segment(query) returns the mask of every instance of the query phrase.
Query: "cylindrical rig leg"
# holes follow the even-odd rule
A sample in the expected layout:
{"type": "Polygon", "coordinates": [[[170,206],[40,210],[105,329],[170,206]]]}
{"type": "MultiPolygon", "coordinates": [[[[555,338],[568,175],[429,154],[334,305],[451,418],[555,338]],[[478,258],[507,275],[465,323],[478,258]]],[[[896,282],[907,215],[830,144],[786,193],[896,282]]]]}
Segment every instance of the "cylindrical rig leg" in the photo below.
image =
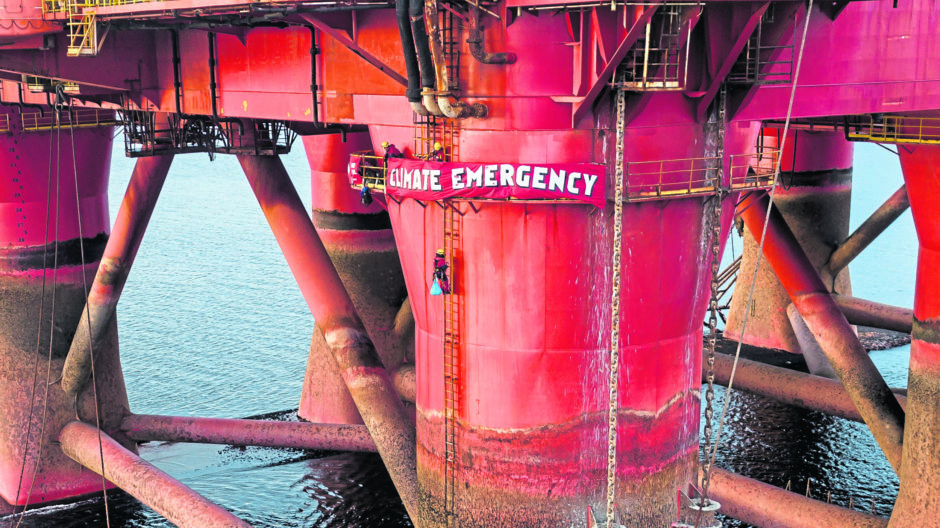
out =
{"type": "Polygon", "coordinates": [[[812,499],[777,487],[719,469],[714,469],[711,476],[710,496],[721,504],[720,512],[733,518],[761,527],[792,528],[885,528],[889,520],[812,499]]]}
{"type": "MultiPolygon", "coordinates": [[[[891,464],[896,470],[900,468],[904,418],[904,413],[820,278],[813,264],[803,252],[797,240],[778,211],[774,207],[770,213],[763,250],[764,255],[819,344],[891,464]]],[[[770,201],[768,194],[752,192],[741,201],[738,209],[746,226],[758,237],[763,229],[770,201]]]]}
{"type": "MultiPolygon", "coordinates": [[[[782,157],[781,184],[776,190],[774,202],[815,268],[823,272],[834,247],[848,236],[851,187],[853,144],[844,140],[843,134],[796,131],[789,134],[782,157]]],[[[758,246],[751,231],[745,226],[742,263],[728,316],[725,336],[755,346],[800,352],[799,343],[790,326],[786,310],[791,301],[767,262],[761,263],[745,329],[743,324],[750,287],[757,261],[758,246]]],[[[826,277],[827,288],[850,296],[851,288],[848,271],[836,275],[835,282],[826,277]]],[[[776,129],[764,129],[765,146],[777,146],[780,131],[776,129]]]]}
{"type": "Polygon", "coordinates": [[[415,430],[367,333],[280,159],[275,156],[252,156],[240,155],[238,159],[319,328],[323,334],[338,368],[372,436],[410,516],[415,521],[418,501],[416,473],[415,430]]]}
{"type": "Polygon", "coordinates": [[[100,264],[89,292],[87,309],[83,310],[62,371],[62,390],[72,399],[83,390],[91,373],[91,346],[98,347],[110,324],[124,286],[173,159],[172,155],[139,158],[136,165],[116,218],[111,235],[104,249],[100,264]]]}
{"type": "Polygon", "coordinates": [[[76,462],[98,474],[104,477],[176,525],[181,528],[250,528],[249,524],[238,518],[126,449],[107,434],[90,425],[80,422],[72,422],[64,427],[59,436],[62,451],[76,462]]]}
{"type": "MultiPolygon", "coordinates": [[[[303,137],[311,170],[313,223],[386,368],[391,372],[402,361],[403,349],[393,329],[396,315],[407,295],[388,214],[377,202],[367,207],[360,203],[359,193],[350,188],[345,170],[352,152],[373,150],[368,132],[346,134],[345,144],[338,133],[303,137]]],[[[321,331],[318,327],[314,330],[298,414],[303,419],[319,423],[363,423],[341,377],[334,367],[334,361],[321,331]]]]}
{"type": "Polygon", "coordinates": [[[911,208],[920,244],[918,259],[908,391],[908,404],[899,493],[889,526],[893,528],[909,528],[935,526],[940,516],[940,416],[940,289],[940,186],[937,181],[940,174],[940,146],[908,146],[900,150],[900,159],[910,198],[911,208]]]}
{"type": "Polygon", "coordinates": [[[258,420],[185,417],[181,416],[131,415],[122,420],[121,430],[130,438],[139,442],[158,441],[200,443],[232,445],[363,452],[376,452],[376,447],[366,427],[362,425],[331,424],[258,420]]]}
{"type": "MultiPolygon", "coordinates": [[[[60,429],[76,417],[75,400],[67,397],[55,381],[84,308],[83,275],[90,285],[108,238],[109,225],[107,187],[112,141],[112,127],[63,129],[58,149],[53,142],[52,172],[50,178],[50,142],[56,140],[53,132],[23,132],[20,115],[2,106],[13,132],[0,138],[0,216],[5,219],[0,225],[0,410],[0,498],[15,506],[60,500],[101,490],[101,478],[79,468],[54,444],[60,429]],[[80,240],[75,175],[70,134],[74,135],[83,240],[80,240]],[[46,377],[47,364],[51,370],[51,380],[46,377]],[[81,267],[83,248],[85,267],[81,267]]],[[[114,430],[129,409],[118,351],[117,322],[111,319],[95,349],[95,373],[101,428],[114,430]]],[[[89,390],[81,394],[77,411],[83,419],[95,420],[94,392],[89,390]]]]}

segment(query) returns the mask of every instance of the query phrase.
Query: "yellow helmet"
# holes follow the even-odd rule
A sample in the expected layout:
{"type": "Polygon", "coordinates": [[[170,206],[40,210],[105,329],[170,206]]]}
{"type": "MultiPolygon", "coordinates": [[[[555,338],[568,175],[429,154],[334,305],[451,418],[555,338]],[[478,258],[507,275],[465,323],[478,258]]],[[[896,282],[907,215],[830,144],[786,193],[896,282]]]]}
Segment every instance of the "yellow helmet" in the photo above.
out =
{"type": "Polygon", "coordinates": [[[391,144],[387,141],[383,141],[381,144],[381,145],[383,149],[387,149],[389,146],[391,144]]]}
{"type": "Polygon", "coordinates": [[[435,142],[433,146],[434,150],[438,150],[442,149],[442,146],[440,142],[435,142]]]}
{"type": "Polygon", "coordinates": [[[444,256],[445,252],[444,253],[444,249],[437,249],[436,251],[436,255],[440,256],[444,256]]]}

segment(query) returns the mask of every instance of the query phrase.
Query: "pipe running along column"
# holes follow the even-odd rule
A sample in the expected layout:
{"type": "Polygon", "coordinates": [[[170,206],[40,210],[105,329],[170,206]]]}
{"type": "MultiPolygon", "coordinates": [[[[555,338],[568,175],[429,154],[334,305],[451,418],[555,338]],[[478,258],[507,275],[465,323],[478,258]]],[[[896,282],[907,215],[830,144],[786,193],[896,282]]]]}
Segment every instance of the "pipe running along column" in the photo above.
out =
{"type": "Polygon", "coordinates": [[[436,116],[443,116],[444,114],[438,106],[435,96],[435,67],[431,55],[428,31],[424,19],[424,0],[400,0],[403,2],[407,1],[409,6],[409,15],[411,23],[413,37],[419,65],[422,90],[421,93],[423,104],[427,112],[436,116]]]}
{"type": "MultiPolygon", "coordinates": [[[[303,140],[311,170],[311,199],[313,221],[317,231],[387,371],[391,372],[402,362],[406,347],[395,330],[396,317],[407,295],[400,263],[388,214],[377,201],[365,207],[361,202],[358,192],[350,188],[346,174],[349,155],[358,151],[372,151],[372,143],[368,132],[346,133],[346,142],[337,134],[306,136],[303,140]]],[[[308,421],[320,423],[363,423],[341,376],[321,331],[318,326],[313,332],[298,416],[308,421]]]]}
{"type": "MultiPolygon", "coordinates": [[[[842,314],[816,270],[778,210],[773,208],[770,213],[763,250],[764,257],[771,266],[835,371],[895,471],[900,468],[904,418],[904,412],[858,339],[852,328],[842,314]]],[[[749,192],[737,207],[740,215],[759,245],[770,200],[766,193],[749,192]]]]}
{"type": "Polygon", "coordinates": [[[161,515],[180,528],[252,528],[249,524],[220,507],[126,449],[110,436],[91,425],[80,422],[71,422],[62,429],[59,438],[63,452],[79,464],[104,477],[161,515]]]}
{"type": "Polygon", "coordinates": [[[900,149],[900,158],[919,242],[908,390],[907,417],[900,478],[900,489],[889,526],[893,528],[911,528],[935,525],[940,517],[940,448],[940,420],[937,415],[940,405],[940,185],[937,178],[940,173],[940,147],[919,145],[900,149]]]}
{"type": "Polygon", "coordinates": [[[89,291],[87,309],[83,311],[62,370],[62,388],[66,395],[73,399],[84,389],[91,374],[91,347],[99,347],[113,318],[117,305],[173,159],[172,155],[139,158],[127,188],[95,277],[89,291]]]}
{"type": "Polygon", "coordinates": [[[238,159],[257,199],[330,351],[356,405],[377,446],[378,450],[411,518],[417,519],[418,494],[416,480],[415,430],[362,322],[279,157],[267,156],[239,155],[238,159]]]}
{"type": "Polygon", "coordinates": [[[85,307],[84,283],[91,284],[108,237],[110,224],[107,196],[108,174],[112,150],[112,126],[69,129],[65,118],[62,130],[24,131],[22,119],[38,116],[27,108],[26,115],[0,105],[0,112],[8,121],[12,131],[0,137],[0,216],[5,219],[0,225],[0,406],[0,499],[15,506],[62,500],[102,490],[101,478],[77,466],[55,445],[60,429],[79,414],[84,420],[95,421],[95,391],[98,399],[98,416],[102,430],[114,430],[129,410],[118,350],[117,319],[113,318],[104,325],[95,349],[95,389],[81,392],[77,402],[65,394],[55,379],[61,371],[68,347],[85,307]]]}
{"type": "Polygon", "coordinates": [[[433,62],[437,87],[437,105],[445,116],[451,118],[486,117],[488,110],[484,104],[480,103],[469,104],[457,101],[450,92],[450,83],[448,77],[447,64],[441,39],[439,25],[439,14],[437,0],[425,0],[425,21],[427,33],[430,37],[430,50],[433,62]]]}

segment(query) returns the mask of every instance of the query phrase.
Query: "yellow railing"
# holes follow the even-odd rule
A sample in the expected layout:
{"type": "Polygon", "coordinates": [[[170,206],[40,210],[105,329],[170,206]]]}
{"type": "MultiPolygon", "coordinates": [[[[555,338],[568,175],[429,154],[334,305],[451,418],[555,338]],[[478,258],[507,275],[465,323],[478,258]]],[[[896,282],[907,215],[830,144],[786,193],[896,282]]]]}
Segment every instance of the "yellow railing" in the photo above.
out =
{"type": "Polygon", "coordinates": [[[11,132],[10,123],[10,119],[8,114],[0,114],[0,133],[7,133],[11,132]]]}
{"type": "Polygon", "coordinates": [[[847,125],[847,137],[851,140],[860,140],[884,143],[921,144],[940,144],[940,118],[929,118],[885,115],[881,116],[868,115],[870,116],[861,116],[860,120],[847,125]]]}
{"type": "Polygon", "coordinates": [[[631,202],[648,201],[698,195],[715,194],[720,157],[700,157],[652,161],[628,162],[625,166],[625,201],[631,202]]]}
{"type": "Polygon", "coordinates": [[[731,169],[730,190],[734,192],[746,190],[765,189],[773,187],[775,180],[775,173],[780,155],[779,150],[764,149],[763,151],[749,154],[732,155],[730,161],[731,169]]]}
{"type": "Polygon", "coordinates": [[[87,0],[76,2],[73,0],[43,0],[43,7],[44,13],[68,13],[71,7],[75,8],[74,4],[80,4],[81,8],[96,7],[105,7],[129,5],[145,3],[149,3],[155,0],[87,0]],[[69,6],[70,2],[73,6],[69,6]]]}
{"type": "Polygon", "coordinates": [[[54,129],[58,127],[65,128],[82,128],[106,126],[112,126],[120,124],[113,110],[91,109],[79,109],[72,112],[62,112],[57,120],[55,112],[47,111],[42,115],[38,112],[24,112],[21,116],[24,131],[37,131],[54,129]]]}
{"type": "Polygon", "coordinates": [[[377,156],[370,152],[361,152],[350,155],[352,159],[358,159],[359,163],[358,168],[358,173],[362,181],[360,185],[353,185],[354,188],[360,189],[364,186],[368,186],[372,191],[385,192],[386,186],[386,168],[383,156],[377,156]]]}
{"type": "MultiPolygon", "coordinates": [[[[625,200],[629,202],[649,201],[700,195],[716,194],[716,181],[720,157],[702,157],[666,160],[635,162],[628,162],[625,167],[625,200]]],[[[761,152],[730,156],[730,192],[771,188],[775,181],[774,175],[780,151],[767,149],[761,152]]],[[[352,159],[358,160],[358,174],[362,183],[352,185],[359,190],[365,185],[374,191],[386,192],[386,169],[383,157],[369,152],[351,154],[352,159]]]]}

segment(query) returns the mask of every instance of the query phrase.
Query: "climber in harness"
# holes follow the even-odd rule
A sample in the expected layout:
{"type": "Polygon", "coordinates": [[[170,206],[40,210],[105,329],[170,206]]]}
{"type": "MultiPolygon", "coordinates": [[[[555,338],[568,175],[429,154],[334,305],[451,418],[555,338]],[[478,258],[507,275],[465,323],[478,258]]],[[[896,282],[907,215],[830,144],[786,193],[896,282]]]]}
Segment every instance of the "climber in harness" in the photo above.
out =
{"type": "Polygon", "coordinates": [[[362,188],[360,192],[360,200],[362,205],[367,206],[371,205],[373,202],[373,197],[371,191],[367,183],[363,182],[362,188]]]}
{"type": "Polygon", "coordinates": [[[445,259],[443,249],[438,249],[433,260],[434,271],[432,276],[433,280],[431,290],[431,295],[451,294],[451,289],[447,274],[448,265],[445,259]]]}
{"type": "Polygon", "coordinates": [[[445,161],[445,153],[443,148],[440,142],[435,142],[433,145],[433,149],[427,158],[430,161],[434,161],[441,162],[445,161]]]}
{"type": "Polygon", "coordinates": [[[383,141],[381,145],[385,152],[383,159],[384,165],[387,170],[388,158],[403,158],[404,156],[402,152],[394,145],[387,141],[383,141]]]}

